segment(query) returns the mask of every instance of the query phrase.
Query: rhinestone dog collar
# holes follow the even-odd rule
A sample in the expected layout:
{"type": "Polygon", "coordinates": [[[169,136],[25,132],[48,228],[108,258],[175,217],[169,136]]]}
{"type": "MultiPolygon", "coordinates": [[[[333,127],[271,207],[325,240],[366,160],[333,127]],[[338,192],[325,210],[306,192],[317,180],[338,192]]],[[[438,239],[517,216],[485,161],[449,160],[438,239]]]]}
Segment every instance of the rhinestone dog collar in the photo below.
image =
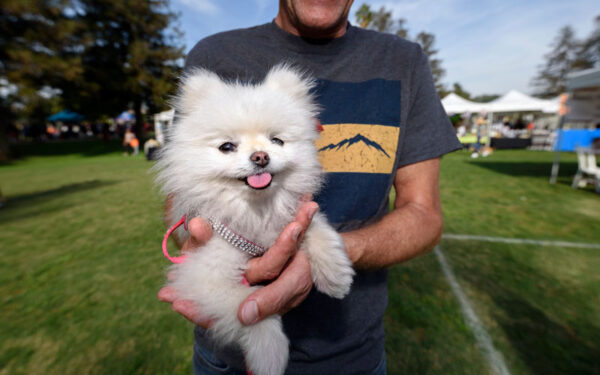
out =
{"type": "Polygon", "coordinates": [[[267,249],[251,241],[236,233],[228,227],[223,223],[211,217],[208,221],[212,227],[214,232],[219,234],[222,238],[240,250],[254,257],[263,255],[267,250],[267,249]]]}

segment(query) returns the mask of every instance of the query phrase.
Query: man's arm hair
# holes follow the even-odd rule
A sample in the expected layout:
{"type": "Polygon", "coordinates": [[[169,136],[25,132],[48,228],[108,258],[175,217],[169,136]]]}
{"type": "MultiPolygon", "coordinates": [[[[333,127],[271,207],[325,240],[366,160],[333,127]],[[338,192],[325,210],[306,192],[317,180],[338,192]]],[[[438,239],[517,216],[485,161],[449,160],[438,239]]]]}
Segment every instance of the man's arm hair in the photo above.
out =
{"type": "Polygon", "coordinates": [[[396,192],[396,198],[393,210],[376,223],[360,229],[342,234],[350,257],[354,264],[355,268],[362,269],[380,268],[403,262],[431,250],[440,241],[443,227],[439,187],[439,174],[440,158],[434,158],[405,166],[398,169],[395,176],[394,185],[396,192]]]}

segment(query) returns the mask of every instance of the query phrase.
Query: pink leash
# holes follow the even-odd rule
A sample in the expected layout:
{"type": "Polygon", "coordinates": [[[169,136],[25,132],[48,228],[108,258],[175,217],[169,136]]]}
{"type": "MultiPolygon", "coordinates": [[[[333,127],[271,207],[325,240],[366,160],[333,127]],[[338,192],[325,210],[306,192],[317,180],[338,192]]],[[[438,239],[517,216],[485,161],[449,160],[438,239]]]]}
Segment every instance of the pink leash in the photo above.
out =
{"type": "Polygon", "coordinates": [[[187,215],[183,215],[181,219],[175,224],[170,228],[167,231],[164,236],[162,244],[163,255],[173,263],[179,264],[185,262],[187,256],[183,255],[175,257],[171,257],[168,252],[167,247],[168,239],[174,230],[183,224],[186,231],[187,231],[186,216],[187,215]]]}

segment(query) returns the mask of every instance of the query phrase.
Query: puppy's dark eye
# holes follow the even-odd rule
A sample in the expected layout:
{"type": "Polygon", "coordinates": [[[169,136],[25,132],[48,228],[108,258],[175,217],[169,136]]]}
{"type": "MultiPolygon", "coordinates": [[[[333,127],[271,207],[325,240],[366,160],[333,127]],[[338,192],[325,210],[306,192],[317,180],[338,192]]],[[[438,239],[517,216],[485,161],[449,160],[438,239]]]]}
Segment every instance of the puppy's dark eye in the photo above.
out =
{"type": "Polygon", "coordinates": [[[274,137],[271,139],[272,143],[282,146],[284,145],[284,142],[280,139],[276,137],[274,137]]]}
{"type": "Polygon", "coordinates": [[[236,151],[237,147],[236,145],[230,142],[227,142],[219,146],[219,150],[224,153],[227,153],[236,151]]]}

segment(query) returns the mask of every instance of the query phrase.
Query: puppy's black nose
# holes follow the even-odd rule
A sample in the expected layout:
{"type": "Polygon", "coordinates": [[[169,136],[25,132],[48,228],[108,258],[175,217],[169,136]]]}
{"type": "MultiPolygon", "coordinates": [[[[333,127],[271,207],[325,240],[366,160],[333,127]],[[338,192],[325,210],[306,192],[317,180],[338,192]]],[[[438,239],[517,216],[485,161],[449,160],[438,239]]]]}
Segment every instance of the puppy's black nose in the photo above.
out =
{"type": "Polygon", "coordinates": [[[256,152],[255,152],[250,156],[250,160],[258,166],[261,167],[265,167],[269,162],[269,156],[266,152],[260,151],[256,152]]]}

